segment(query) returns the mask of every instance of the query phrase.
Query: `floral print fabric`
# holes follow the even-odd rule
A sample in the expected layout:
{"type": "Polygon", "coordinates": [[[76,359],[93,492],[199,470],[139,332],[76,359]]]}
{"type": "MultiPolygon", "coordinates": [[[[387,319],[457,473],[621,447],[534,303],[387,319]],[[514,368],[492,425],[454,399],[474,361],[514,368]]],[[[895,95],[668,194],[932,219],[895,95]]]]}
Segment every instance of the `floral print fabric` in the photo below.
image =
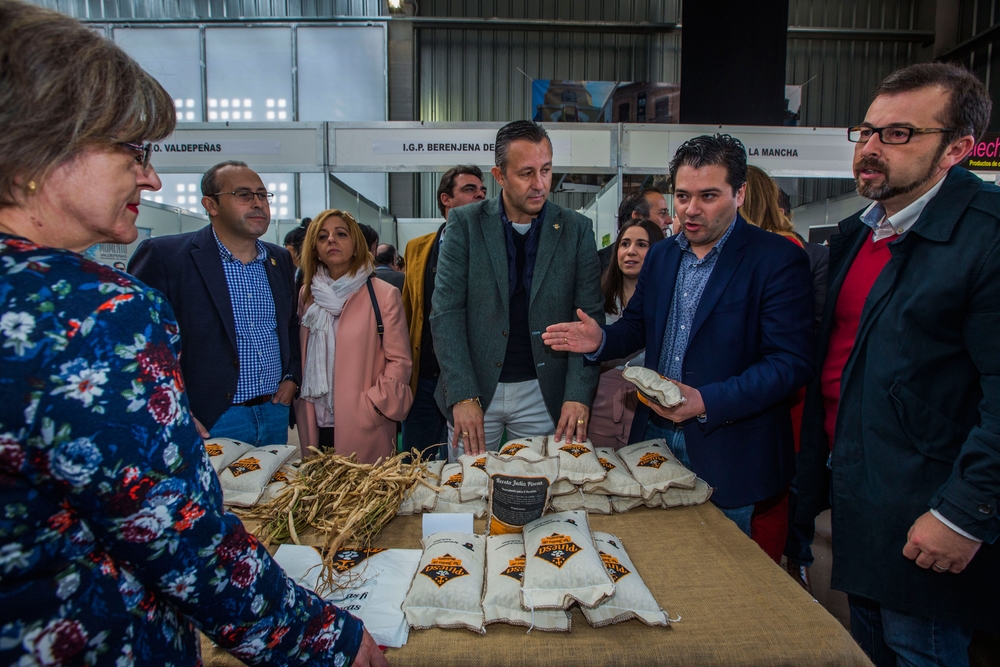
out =
{"type": "Polygon", "coordinates": [[[177,359],[181,346],[173,314],[163,296],[122,273],[85,259],[75,253],[36,246],[22,239],[0,235],[0,582],[0,664],[27,667],[58,665],[200,665],[198,628],[237,657],[251,664],[348,665],[357,653],[362,637],[361,622],[292,583],[235,516],[223,510],[221,489],[190,417],[177,359]]]}

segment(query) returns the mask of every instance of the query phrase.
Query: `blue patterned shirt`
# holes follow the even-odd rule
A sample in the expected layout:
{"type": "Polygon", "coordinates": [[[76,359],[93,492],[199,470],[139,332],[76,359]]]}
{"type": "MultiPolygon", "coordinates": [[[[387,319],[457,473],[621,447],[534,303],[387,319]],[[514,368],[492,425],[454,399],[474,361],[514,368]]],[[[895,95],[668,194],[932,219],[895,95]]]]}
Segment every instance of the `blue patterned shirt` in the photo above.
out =
{"type": "Polygon", "coordinates": [[[355,657],[363,635],[361,622],[292,582],[237,517],[223,508],[221,487],[191,418],[177,356],[181,344],[174,314],[162,295],[123,273],[64,250],[41,247],[22,239],[0,234],[0,648],[0,665],[158,665],[174,667],[201,665],[199,629],[246,663],[342,667],[355,657]]]}
{"type": "Polygon", "coordinates": [[[690,244],[684,234],[679,234],[674,237],[676,242],[682,249],[682,256],[676,279],[674,292],[666,324],[657,371],[663,376],[678,381],[682,381],[682,368],[692,324],[702,295],[723,247],[730,235],[735,224],[735,218],[725,233],[703,258],[699,259],[690,248],[690,244]]]}
{"type": "Polygon", "coordinates": [[[218,246],[225,274],[234,316],[240,370],[236,393],[232,402],[236,404],[262,395],[275,393],[282,378],[282,368],[274,301],[264,262],[268,259],[265,247],[259,239],[256,244],[258,254],[254,260],[247,264],[240,262],[219,240],[213,228],[213,235],[218,246]]]}

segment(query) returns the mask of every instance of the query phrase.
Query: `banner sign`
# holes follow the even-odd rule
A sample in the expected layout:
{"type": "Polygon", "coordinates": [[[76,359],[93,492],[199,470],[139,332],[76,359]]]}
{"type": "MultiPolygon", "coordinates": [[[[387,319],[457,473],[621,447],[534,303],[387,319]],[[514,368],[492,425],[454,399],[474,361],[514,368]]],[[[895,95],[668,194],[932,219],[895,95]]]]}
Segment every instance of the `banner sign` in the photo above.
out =
{"type": "Polygon", "coordinates": [[[683,130],[638,126],[626,127],[624,134],[624,165],[626,169],[640,173],[665,173],[670,160],[680,145],[689,139],[702,134],[727,133],[741,140],[747,150],[748,163],[760,167],[774,177],[791,176],[851,178],[854,144],[847,141],[846,132],[836,128],[790,128],[786,130],[744,126],[740,127],[713,126],[699,127],[683,126],[683,130]]]}
{"type": "Polygon", "coordinates": [[[266,140],[231,140],[218,137],[210,137],[205,139],[199,139],[199,143],[184,143],[169,139],[153,144],[152,150],[154,154],[163,153],[209,153],[221,155],[244,155],[249,154],[272,155],[281,155],[281,142],[266,140]]]}
{"type": "Polygon", "coordinates": [[[129,261],[140,243],[152,236],[152,229],[137,226],[138,238],[130,244],[100,243],[90,247],[82,253],[84,257],[108,266],[124,271],[129,261]]]}
{"type": "Polygon", "coordinates": [[[977,141],[969,155],[959,166],[976,171],[991,171],[1000,172],[1000,133],[985,133],[981,139],[977,141]]]}
{"type": "Polygon", "coordinates": [[[221,162],[229,160],[242,160],[259,172],[321,172],[325,161],[323,123],[229,123],[183,123],[167,138],[153,144],[151,160],[157,170],[167,173],[200,173],[221,162]]]}
{"type": "MultiPolygon", "coordinates": [[[[445,170],[457,164],[473,164],[482,167],[492,167],[495,163],[495,145],[497,130],[501,126],[465,129],[419,126],[382,128],[337,126],[330,124],[331,163],[334,171],[360,172],[367,171],[400,171],[445,170]]],[[[585,129],[548,127],[553,149],[553,165],[557,168],[570,167],[606,171],[612,170],[612,134],[603,127],[585,129]]]]}

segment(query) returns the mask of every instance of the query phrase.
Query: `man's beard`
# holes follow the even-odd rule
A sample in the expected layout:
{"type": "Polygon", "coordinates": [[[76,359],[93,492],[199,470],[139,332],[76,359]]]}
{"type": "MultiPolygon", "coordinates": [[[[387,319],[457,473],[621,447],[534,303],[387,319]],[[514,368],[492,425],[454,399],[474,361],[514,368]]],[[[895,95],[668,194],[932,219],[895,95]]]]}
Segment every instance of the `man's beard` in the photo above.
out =
{"type": "Polygon", "coordinates": [[[888,166],[876,158],[868,156],[862,158],[856,163],[855,168],[856,191],[858,195],[873,201],[884,201],[912,192],[927,183],[935,174],[937,164],[943,155],[947,144],[943,144],[929,164],[927,170],[923,176],[907,184],[901,185],[891,185],[888,166]],[[864,183],[857,174],[865,168],[877,170],[884,175],[884,182],[880,185],[864,183]]]}

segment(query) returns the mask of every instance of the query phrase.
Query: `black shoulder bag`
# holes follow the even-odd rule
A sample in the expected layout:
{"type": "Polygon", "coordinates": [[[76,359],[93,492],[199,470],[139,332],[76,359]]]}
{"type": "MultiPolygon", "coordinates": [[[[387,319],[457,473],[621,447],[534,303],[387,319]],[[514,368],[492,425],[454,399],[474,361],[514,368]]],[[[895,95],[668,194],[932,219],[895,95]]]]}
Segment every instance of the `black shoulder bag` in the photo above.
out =
{"type": "Polygon", "coordinates": [[[372,282],[372,278],[370,275],[367,281],[367,287],[372,304],[377,325],[377,330],[380,340],[383,340],[384,331],[384,327],[379,306],[376,297],[372,282]]]}

